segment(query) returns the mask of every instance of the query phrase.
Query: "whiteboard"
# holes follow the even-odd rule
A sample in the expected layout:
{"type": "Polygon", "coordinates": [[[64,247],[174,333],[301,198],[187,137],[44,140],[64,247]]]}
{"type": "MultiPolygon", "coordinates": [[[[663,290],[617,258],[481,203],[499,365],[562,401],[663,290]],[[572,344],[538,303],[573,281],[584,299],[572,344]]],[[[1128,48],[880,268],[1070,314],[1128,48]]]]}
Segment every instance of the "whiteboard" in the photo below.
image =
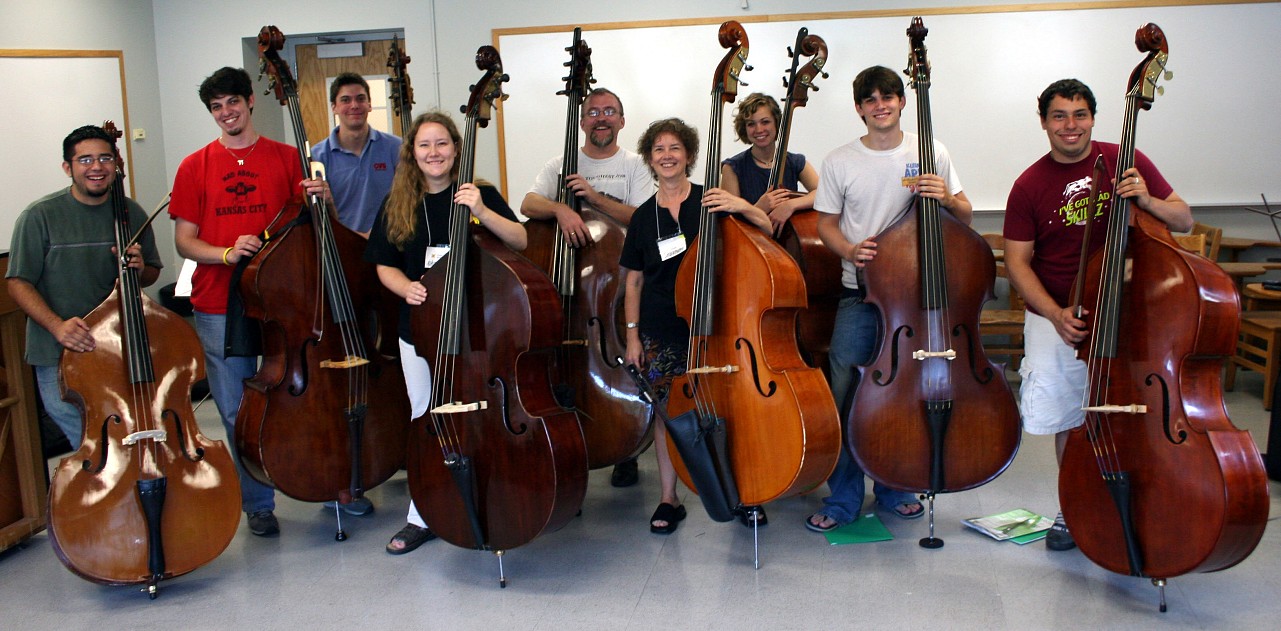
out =
{"type": "MultiPolygon", "coordinates": [[[[1281,197],[1277,166],[1281,161],[1281,119],[1273,112],[1281,97],[1276,59],[1281,59],[1281,4],[1259,4],[926,15],[926,44],[932,67],[931,101],[935,136],[948,147],[964,188],[976,210],[1003,210],[1012,181],[1049,148],[1036,111],[1036,96],[1053,81],[1072,76],[1091,86],[1100,104],[1093,139],[1118,143],[1129,74],[1144,59],[1134,46],[1135,29],[1148,22],[1158,23],[1170,44],[1169,68],[1174,74],[1150,111],[1139,113],[1137,147],[1153,159],[1178,193],[1193,205],[1256,204],[1260,193],[1281,197]]],[[[783,100],[782,78],[791,64],[785,53],[802,25],[825,40],[829,48],[828,79],[819,79],[807,106],[796,111],[789,150],[805,154],[816,167],[830,151],[866,133],[852,106],[851,81],[862,68],[880,64],[898,71],[906,67],[910,16],[744,22],[750,43],[747,82],[739,97],[758,90],[783,100]]],[[[718,24],[619,28],[583,28],[598,84],[620,93],[627,120],[619,144],[634,151],[637,139],[651,121],[676,115],[697,128],[703,141],[693,179],[702,179],[713,73],[725,51],[717,40],[718,24]]],[[[573,26],[551,33],[497,33],[505,71],[511,76],[500,120],[507,191],[516,205],[533,183],[537,170],[563,146],[565,98],[560,96],[573,26]]],[[[725,107],[722,159],[744,150],[732,131],[733,104],[725,107]]],[[[903,129],[916,131],[915,99],[909,86],[903,129]]]]}
{"type": "MultiPolygon", "coordinates": [[[[87,124],[101,125],[104,120],[113,120],[119,129],[127,131],[128,127],[123,90],[123,64],[121,51],[22,51],[0,50],[0,74],[11,86],[22,86],[18,92],[0,101],[0,137],[5,139],[6,149],[0,152],[0,190],[5,191],[6,201],[0,205],[0,249],[9,250],[15,220],[31,202],[70,185],[70,179],[62,169],[62,141],[72,130],[87,124]]],[[[123,138],[118,144],[129,174],[129,142],[123,138]]]]}

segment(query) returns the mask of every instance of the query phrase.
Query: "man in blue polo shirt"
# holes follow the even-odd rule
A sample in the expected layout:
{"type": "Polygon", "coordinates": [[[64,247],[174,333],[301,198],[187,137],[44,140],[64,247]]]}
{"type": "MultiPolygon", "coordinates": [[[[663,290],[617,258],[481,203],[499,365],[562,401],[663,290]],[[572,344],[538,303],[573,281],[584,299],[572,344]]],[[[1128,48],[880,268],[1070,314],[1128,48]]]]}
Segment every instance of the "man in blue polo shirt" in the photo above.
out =
{"type": "Polygon", "coordinates": [[[380,132],[369,125],[368,118],[371,108],[368,83],[359,74],[341,73],[334,80],[330,89],[331,110],[340,121],[328,137],[311,149],[311,157],[324,165],[340,222],[349,228],[367,237],[381,204],[391,187],[401,142],[396,136],[380,132]]]}
{"type": "MultiPolygon", "coordinates": [[[[312,159],[323,164],[340,223],[367,238],[383,201],[390,190],[402,142],[398,137],[374,129],[367,123],[371,107],[368,82],[356,73],[341,73],[334,80],[330,88],[331,111],[340,121],[328,137],[310,150],[312,159]]],[[[371,514],[374,508],[370,500],[363,496],[340,506],[344,512],[358,516],[371,514]]],[[[325,506],[331,508],[336,504],[328,501],[325,506]]]]}

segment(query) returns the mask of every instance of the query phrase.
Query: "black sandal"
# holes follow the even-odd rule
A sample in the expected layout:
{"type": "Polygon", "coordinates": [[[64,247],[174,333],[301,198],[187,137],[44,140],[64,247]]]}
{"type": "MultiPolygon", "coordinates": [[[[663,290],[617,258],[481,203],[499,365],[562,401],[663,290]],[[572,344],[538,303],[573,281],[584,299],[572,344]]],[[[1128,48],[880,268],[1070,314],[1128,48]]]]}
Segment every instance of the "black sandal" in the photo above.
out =
{"type": "Polygon", "coordinates": [[[438,537],[429,528],[421,527],[408,523],[393,536],[386,546],[386,551],[393,555],[401,555],[413,551],[425,543],[438,537]],[[395,542],[400,542],[403,546],[399,548],[392,547],[395,542]]]}
{"type": "Polygon", "coordinates": [[[674,506],[669,503],[664,502],[659,504],[652,516],[650,522],[650,529],[652,533],[661,534],[670,534],[676,530],[679,522],[686,518],[687,512],[684,506],[674,506]],[[655,521],[663,521],[667,524],[661,527],[654,524],[655,521]]]}

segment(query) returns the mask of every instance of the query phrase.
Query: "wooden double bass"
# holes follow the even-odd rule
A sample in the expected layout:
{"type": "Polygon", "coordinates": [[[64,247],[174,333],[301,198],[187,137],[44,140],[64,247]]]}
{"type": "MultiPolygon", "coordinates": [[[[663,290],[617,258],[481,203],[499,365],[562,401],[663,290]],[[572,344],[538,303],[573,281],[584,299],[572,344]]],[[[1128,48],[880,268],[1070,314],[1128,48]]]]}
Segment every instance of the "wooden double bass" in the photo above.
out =
{"type": "Polygon", "coordinates": [[[558,402],[576,412],[586,441],[590,469],[606,467],[636,456],[652,442],[652,422],[646,404],[630,392],[631,381],[623,364],[616,360],[625,350],[625,329],[622,325],[623,280],[618,263],[627,228],[606,213],[581,205],[581,199],[566,187],[566,177],[578,172],[579,130],[582,106],[592,84],[590,49],[581,38],[581,29],[575,29],[565,90],[558,93],[568,97],[565,138],[557,201],[571,207],[581,216],[589,233],[588,245],[578,249],[566,239],[555,218],[531,220],[525,224],[530,242],[524,255],[548,273],[559,294],[562,307],[562,341],[556,355],[555,371],[562,381],[555,386],[558,402]]]}
{"type": "MultiPolygon", "coordinates": [[[[376,319],[386,291],[376,277],[374,266],[363,262],[364,239],[339,223],[336,215],[322,199],[315,198],[287,205],[267,228],[264,246],[245,267],[238,286],[247,315],[262,322],[263,360],[258,372],[246,381],[234,435],[243,466],[255,478],[301,501],[351,501],[397,472],[403,464],[410,412],[399,359],[380,351],[380,340],[395,338],[396,324],[376,319]]],[[[259,32],[259,50],[280,102],[288,108],[295,138],[305,139],[297,91],[287,65],[277,56],[285,37],[272,25],[259,32]]],[[[305,173],[324,172],[317,164],[314,170],[304,140],[297,152],[305,173]]],[[[346,539],[340,524],[337,539],[346,539]]]]}
{"type": "MultiPolygon", "coordinates": [[[[821,240],[818,234],[818,212],[811,208],[793,214],[778,237],[779,242],[800,266],[806,285],[808,307],[798,314],[800,345],[808,355],[812,365],[828,373],[828,353],[839,299],[842,289],[840,260],[821,240]]],[[[815,82],[820,76],[826,78],[825,66],[828,58],[828,47],[821,37],[801,27],[794,48],[787,49],[794,62],[783,85],[789,90],[782,107],[782,119],[778,124],[776,149],[769,178],[771,190],[785,188],[785,173],[787,150],[795,110],[807,104],[810,90],[819,90],[815,82]],[[802,56],[811,58],[803,65],[798,64],[802,56]]]]}
{"type": "MultiPolygon", "coordinates": [[[[1022,437],[1019,412],[1003,372],[984,354],[978,323],[982,304],[994,297],[995,262],[992,250],[981,236],[941,207],[936,199],[917,196],[911,209],[875,238],[879,253],[864,269],[866,300],[880,311],[883,335],[873,360],[863,369],[847,421],[847,438],[852,454],[867,475],[891,488],[926,494],[930,503],[930,536],[920,541],[923,547],[939,548],[944,542],[934,537],[933,500],[935,494],[970,489],[992,480],[1010,465],[1022,437]]],[[[930,70],[924,44],[927,30],[918,16],[907,31],[911,44],[908,72],[917,96],[920,174],[937,174],[929,97],[930,70]]]]}
{"type": "MultiPolygon", "coordinates": [[[[796,314],[806,306],[805,284],[796,262],[772,238],[732,216],[711,212],[703,206],[698,235],[681,263],[676,280],[676,311],[691,326],[687,373],[674,379],[669,395],[668,414],[673,418],[694,409],[701,420],[722,419],[726,425],[730,465],[742,505],[751,507],[822,484],[835,466],[839,452],[840,430],[836,407],[820,370],[805,365],[796,342],[796,314]]],[[[719,185],[722,104],[733,102],[748,52],[748,37],[739,22],[729,21],[720,26],[719,41],[729,51],[720,63],[713,78],[713,98],[705,176],[708,190],[719,185]]],[[[683,482],[694,489],[677,449],[669,443],[669,452],[683,482]]]]}
{"type": "Polygon", "coordinates": [[[411,58],[405,54],[401,47],[397,36],[393,34],[393,38],[388,55],[387,66],[389,70],[389,98],[400,123],[401,137],[404,142],[413,142],[409,137],[412,120],[412,107],[415,102],[411,82],[406,66],[411,62],[411,58]]]}
{"type": "MultiPolygon", "coordinates": [[[[1186,573],[1226,569],[1246,558],[1261,539],[1269,511],[1268,483],[1263,462],[1252,437],[1230,423],[1222,397],[1221,370],[1224,358],[1234,351],[1239,323],[1239,298],[1231,278],[1209,260],[1179,248],[1161,221],[1113,194],[1104,246],[1090,258],[1085,277],[1085,298],[1091,332],[1078,351],[1088,370],[1084,424],[1069,434],[1060,468],[1059,489],[1062,511],[1077,545],[1088,558],[1111,572],[1150,578],[1160,589],[1160,609],[1165,612],[1164,579],[1186,573]]],[[[1158,26],[1148,23],[1136,33],[1136,46],[1147,55],[1130,76],[1121,144],[1115,170],[1117,181],[1134,165],[1137,111],[1149,108],[1168,59],[1168,43],[1158,26]]]]}
{"type": "MultiPolygon", "coordinates": [[[[116,289],[83,320],[91,329],[97,348],[87,353],[64,352],[60,367],[65,399],[80,409],[85,423],[81,448],[60,462],[53,476],[49,500],[49,528],[54,552],[71,571],[88,580],[112,585],[145,584],[152,600],[158,595],[157,582],[190,572],[217,557],[230,543],[239,524],[240,498],[238,479],[231,455],[223,442],[209,440],[199,430],[190,401],[191,385],[205,376],[203,348],[193,328],[180,316],[160,306],[142,292],[137,270],[128,267],[124,253],[133,242],[123,184],[124,175],[117,151],[116,177],[109,194],[114,216],[118,274],[116,289]]],[[[113,133],[110,121],[103,127],[113,133]]]]}
{"type": "MultiPolygon", "coordinates": [[[[454,202],[451,209],[448,253],[424,272],[421,282],[429,292],[425,302],[411,309],[412,337],[419,354],[428,360],[433,378],[428,412],[413,422],[408,470],[410,495],[430,528],[446,542],[462,547],[498,553],[501,586],[507,586],[500,555],[566,523],[578,512],[586,490],[587,457],[576,415],[557,404],[551,391],[550,369],[561,328],[561,311],[555,288],[544,273],[480,226],[473,227],[469,207],[454,202]]],[[[477,129],[487,124],[495,101],[502,96],[502,83],[506,81],[497,49],[483,45],[476,54],[476,66],[485,72],[463,109],[466,116],[463,144],[458,153],[458,184],[473,182],[477,129]]]]}

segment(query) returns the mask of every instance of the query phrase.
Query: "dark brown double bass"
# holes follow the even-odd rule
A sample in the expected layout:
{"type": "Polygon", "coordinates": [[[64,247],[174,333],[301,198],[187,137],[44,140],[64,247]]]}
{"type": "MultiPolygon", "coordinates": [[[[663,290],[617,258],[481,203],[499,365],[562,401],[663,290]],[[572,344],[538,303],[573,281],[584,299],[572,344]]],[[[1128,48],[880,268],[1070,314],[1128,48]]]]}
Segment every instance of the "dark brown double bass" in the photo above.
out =
{"type": "Polygon", "coordinates": [[[388,55],[387,67],[389,68],[389,96],[394,110],[400,121],[401,137],[404,142],[413,142],[408,136],[412,122],[412,107],[415,102],[410,78],[405,67],[411,62],[411,58],[402,51],[398,37],[394,35],[388,55]]]}
{"type": "MultiPolygon", "coordinates": [[[[379,351],[381,339],[395,336],[396,325],[376,319],[384,290],[371,264],[363,263],[364,239],[339,223],[337,217],[323,200],[313,198],[284,208],[267,229],[264,246],[245,267],[238,286],[248,315],[262,322],[263,358],[259,371],[246,382],[235,431],[238,453],[246,470],[255,478],[298,500],[348,502],[389,478],[403,466],[410,411],[399,359],[379,351]]],[[[305,139],[296,87],[287,65],[277,56],[285,37],[272,25],[259,33],[259,50],[280,102],[288,108],[295,138],[305,139]]],[[[304,173],[314,172],[305,146],[298,147],[304,173]]],[[[346,539],[340,524],[337,539],[346,539]]]]}
{"type": "MultiPolygon", "coordinates": [[[[828,352],[842,285],[840,260],[820,239],[817,228],[818,212],[810,208],[793,214],[777,239],[800,266],[806,284],[808,307],[799,313],[799,341],[813,365],[826,373],[828,369],[828,352]]],[[[782,109],[782,119],[778,124],[776,149],[769,178],[771,189],[783,188],[788,144],[795,110],[808,104],[809,91],[820,89],[813,83],[820,77],[828,77],[823,70],[828,58],[827,45],[822,38],[802,27],[798,32],[795,47],[787,49],[793,60],[789,76],[783,83],[788,90],[782,109]],[[798,64],[802,56],[811,58],[802,66],[798,64]]]]}
{"type": "MultiPolygon", "coordinates": [[[[80,409],[85,423],[81,448],[60,462],[53,476],[49,500],[49,528],[54,552],[71,571],[88,580],[112,585],[145,584],[151,598],[158,596],[157,582],[190,572],[217,557],[231,541],[239,524],[240,498],[238,479],[230,453],[223,442],[209,440],[199,430],[190,401],[191,384],[205,377],[203,350],[195,332],[180,316],[156,304],[142,292],[137,270],[128,267],[124,254],[133,241],[123,186],[124,175],[117,151],[116,178],[110,192],[119,264],[117,286],[107,299],[84,318],[96,342],[96,349],[85,353],[64,352],[60,367],[65,399],[80,409]]],[[[103,127],[114,132],[110,121],[103,127]]]]}
{"type": "MultiPolygon", "coordinates": [[[[426,302],[411,309],[413,342],[420,355],[428,360],[433,378],[428,412],[412,423],[408,486],[413,500],[432,531],[454,546],[497,552],[501,586],[507,586],[500,555],[564,524],[578,512],[586,490],[587,460],[582,433],[574,414],[556,403],[549,374],[561,327],[561,311],[556,291],[546,275],[483,228],[472,225],[470,208],[456,203],[450,208],[449,252],[425,272],[420,282],[429,290],[426,302]]],[[[506,81],[497,49],[483,45],[476,54],[476,66],[485,72],[463,109],[466,116],[463,143],[457,154],[458,184],[474,181],[477,128],[487,124],[495,101],[502,96],[502,83],[506,81]]]]}
{"type": "MultiPolygon", "coordinates": [[[[993,252],[984,239],[932,199],[918,196],[905,214],[875,238],[879,254],[863,269],[868,301],[881,312],[883,333],[874,360],[863,368],[846,426],[850,449],[865,473],[888,487],[927,495],[930,505],[930,535],[919,542],[926,548],[942,547],[942,540],[934,537],[933,500],[936,493],[966,490],[989,482],[1006,469],[1016,453],[1021,435],[1020,413],[1002,371],[983,352],[978,324],[983,303],[993,298],[995,267],[993,252]]],[[[927,30],[918,16],[907,31],[912,44],[908,72],[917,96],[920,174],[936,174],[929,94],[930,73],[924,42],[927,30]]]]}
{"type": "MultiPolygon", "coordinates": [[[[1226,415],[1220,375],[1224,357],[1233,353],[1239,324],[1239,298],[1231,278],[1209,260],[1179,248],[1161,221],[1113,194],[1104,246],[1090,258],[1085,277],[1085,299],[1091,330],[1077,355],[1088,364],[1084,424],[1068,435],[1058,482],[1062,511],[1077,545],[1088,558],[1112,572],[1150,578],[1160,589],[1160,609],[1165,612],[1164,579],[1190,572],[1222,570],[1244,560],[1260,541],[1269,512],[1268,483],[1262,459],[1250,434],[1235,427],[1226,415]]],[[[1122,138],[1115,172],[1117,180],[1134,165],[1137,111],[1149,108],[1168,57],[1168,43],[1158,26],[1149,23],[1136,33],[1136,46],[1147,55],[1130,76],[1122,138]]]]}
{"type": "MultiPolygon", "coordinates": [[[[839,452],[840,429],[836,408],[821,372],[806,365],[796,344],[796,314],[806,306],[805,284],[796,262],[767,235],[734,217],[702,209],[698,235],[680,265],[676,281],[676,311],[691,326],[687,372],[672,382],[667,409],[672,418],[694,409],[702,422],[724,420],[729,446],[729,462],[742,505],[754,506],[822,484],[835,466],[839,452]]],[[[708,190],[719,185],[723,103],[733,102],[748,52],[747,35],[740,24],[731,20],[720,26],[719,41],[729,51],[715,71],[705,177],[708,190]]],[[[694,487],[674,445],[668,446],[679,475],[690,488],[694,487]]]]}
{"type": "Polygon", "coordinates": [[[578,212],[589,231],[589,245],[577,249],[566,239],[554,218],[526,222],[530,242],[524,255],[549,274],[558,291],[562,306],[562,341],[556,356],[556,368],[562,382],[556,385],[557,400],[577,413],[586,442],[590,469],[610,466],[640,453],[652,442],[652,424],[646,404],[630,392],[631,381],[618,358],[625,350],[625,329],[621,326],[623,290],[618,262],[627,228],[605,213],[582,205],[580,199],[564,185],[567,176],[578,172],[579,132],[582,105],[592,84],[590,49],[581,38],[581,29],[575,29],[565,90],[559,93],[568,97],[565,139],[557,200],[578,212]]]}

